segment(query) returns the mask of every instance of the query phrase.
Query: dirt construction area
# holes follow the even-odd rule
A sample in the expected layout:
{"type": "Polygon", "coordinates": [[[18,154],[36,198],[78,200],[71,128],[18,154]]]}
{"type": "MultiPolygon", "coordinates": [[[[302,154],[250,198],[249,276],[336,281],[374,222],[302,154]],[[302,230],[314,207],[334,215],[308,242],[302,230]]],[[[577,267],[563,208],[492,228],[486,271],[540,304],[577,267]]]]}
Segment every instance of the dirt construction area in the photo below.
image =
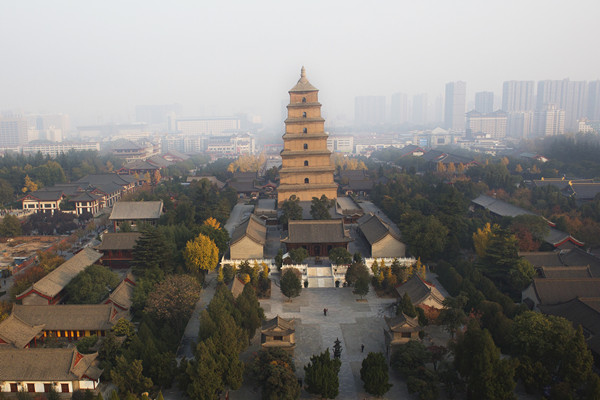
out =
{"type": "Polygon", "coordinates": [[[37,251],[46,249],[59,242],[66,237],[64,236],[24,236],[7,239],[3,237],[0,241],[0,266],[6,266],[12,264],[15,258],[21,257],[26,258],[35,255],[37,251]]]}

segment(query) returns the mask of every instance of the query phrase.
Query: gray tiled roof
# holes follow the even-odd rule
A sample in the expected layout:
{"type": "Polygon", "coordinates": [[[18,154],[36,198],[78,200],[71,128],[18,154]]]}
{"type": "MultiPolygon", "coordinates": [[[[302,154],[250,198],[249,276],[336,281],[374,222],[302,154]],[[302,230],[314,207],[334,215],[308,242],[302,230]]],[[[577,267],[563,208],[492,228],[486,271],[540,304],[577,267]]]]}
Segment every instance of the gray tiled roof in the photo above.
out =
{"type": "Polygon", "coordinates": [[[588,266],[557,266],[549,267],[545,266],[540,269],[544,278],[591,278],[593,277],[590,270],[588,266]]]}
{"type": "Polygon", "coordinates": [[[132,250],[135,245],[141,234],[140,232],[125,232],[123,233],[104,233],[102,236],[102,241],[99,245],[95,247],[98,250],[132,250]]]}
{"type": "Polygon", "coordinates": [[[285,243],[335,243],[350,242],[352,240],[344,229],[343,220],[339,219],[335,220],[316,220],[288,221],[288,237],[281,241],[285,243]]]}
{"type": "Polygon", "coordinates": [[[560,258],[560,253],[556,251],[551,252],[519,252],[519,256],[523,257],[531,263],[535,267],[540,267],[545,266],[549,267],[558,266],[564,266],[564,265],[560,258]]]}
{"type": "Polygon", "coordinates": [[[63,195],[63,191],[61,190],[40,190],[30,193],[25,197],[30,196],[41,201],[56,201],[60,199],[63,195]]]}
{"type": "Polygon", "coordinates": [[[267,231],[266,227],[259,218],[252,214],[233,231],[231,241],[231,245],[233,245],[244,237],[247,237],[259,244],[264,246],[266,242],[266,237],[267,231]]]}
{"type": "Polygon", "coordinates": [[[114,204],[112,212],[109,218],[111,220],[155,220],[159,218],[162,213],[163,203],[162,201],[147,201],[135,202],[119,201],[114,204]]]}
{"type": "Polygon", "coordinates": [[[415,331],[421,329],[417,317],[412,318],[403,313],[391,318],[385,316],[385,320],[391,332],[398,332],[415,331]]]}
{"type": "Polygon", "coordinates": [[[124,317],[127,315],[119,312],[110,304],[74,305],[22,305],[14,304],[12,312],[17,317],[24,322],[31,325],[45,325],[44,330],[108,330],[117,322],[120,317],[124,317]]]}
{"type": "Polygon", "coordinates": [[[600,278],[576,278],[572,279],[562,278],[551,279],[547,278],[534,278],[532,285],[539,300],[539,303],[543,305],[551,305],[568,302],[578,297],[600,297],[600,278]]]}
{"type": "Polygon", "coordinates": [[[390,228],[390,226],[385,223],[378,217],[371,213],[364,216],[359,220],[359,228],[369,243],[372,245],[379,241],[389,234],[397,240],[401,239],[390,228]]]}
{"type": "Polygon", "coordinates": [[[295,323],[294,319],[284,319],[278,315],[274,318],[263,322],[261,330],[261,333],[267,335],[288,335],[295,332],[295,323]]]}
{"type": "Polygon", "coordinates": [[[29,288],[16,298],[20,299],[32,289],[39,293],[52,298],[58,295],[71,280],[88,266],[93,264],[101,258],[102,254],[90,248],[86,247],[52,271],[47,275],[36,282],[29,288]]]}
{"type": "Polygon", "coordinates": [[[10,315],[10,316],[0,323],[0,339],[16,348],[23,348],[32,340],[42,332],[44,325],[33,325],[26,323],[13,314],[10,315]]]}
{"type": "Polygon", "coordinates": [[[76,348],[33,348],[29,349],[0,349],[0,381],[24,381],[29,382],[42,381],[72,381],[81,379],[85,375],[92,379],[98,379],[102,371],[97,368],[97,360],[98,353],[83,355],[77,352],[76,348]]]}
{"type": "Polygon", "coordinates": [[[413,304],[418,305],[426,301],[430,296],[441,304],[445,298],[441,293],[434,285],[425,283],[423,280],[416,275],[414,275],[404,283],[396,288],[396,289],[401,298],[407,292],[413,304]]]}

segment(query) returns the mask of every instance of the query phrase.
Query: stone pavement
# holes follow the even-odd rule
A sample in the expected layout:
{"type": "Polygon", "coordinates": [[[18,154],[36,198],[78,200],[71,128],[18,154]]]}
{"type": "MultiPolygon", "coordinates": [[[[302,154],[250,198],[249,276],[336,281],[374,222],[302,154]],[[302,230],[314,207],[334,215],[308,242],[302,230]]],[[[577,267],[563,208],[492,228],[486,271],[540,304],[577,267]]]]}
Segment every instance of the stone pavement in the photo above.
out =
{"type": "MultiPolygon", "coordinates": [[[[360,378],[361,361],[371,352],[385,352],[384,335],[383,330],[385,326],[384,315],[391,316],[394,311],[392,305],[396,300],[379,298],[372,292],[365,296],[366,302],[356,301],[358,297],[353,294],[351,288],[312,288],[303,289],[300,296],[287,303],[277,285],[273,285],[272,298],[260,301],[267,319],[279,315],[285,318],[294,318],[296,322],[296,348],[294,356],[297,377],[303,378],[304,372],[303,367],[310,361],[310,357],[329,348],[332,355],[335,338],[341,339],[343,349],[341,357],[342,364],[339,376],[340,382],[340,391],[338,399],[360,399],[371,398],[363,391],[363,384],[360,378]],[[323,307],[328,309],[327,317],[323,315],[323,307]],[[365,345],[364,353],[361,353],[361,344],[365,345]]],[[[390,382],[394,385],[384,398],[392,399],[411,398],[407,392],[405,384],[390,371],[390,382]]],[[[234,399],[253,398],[243,396],[238,390],[234,399]]],[[[308,394],[303,392],[302,398],[312,398],[308,394]]]]}
{"type": "Polygon", "coordinates": [[[207,306],[213,297],[214,296],[217,283],[217,275],[216,271],[211,271],[205,278],[205,284],[192,315],[189,320],[177,350],[177,355],[176,355],[178,362],[183,358],[189,359],[194,358],[194,352],[198,337],[200,324],[200,314],[207,306]]]}

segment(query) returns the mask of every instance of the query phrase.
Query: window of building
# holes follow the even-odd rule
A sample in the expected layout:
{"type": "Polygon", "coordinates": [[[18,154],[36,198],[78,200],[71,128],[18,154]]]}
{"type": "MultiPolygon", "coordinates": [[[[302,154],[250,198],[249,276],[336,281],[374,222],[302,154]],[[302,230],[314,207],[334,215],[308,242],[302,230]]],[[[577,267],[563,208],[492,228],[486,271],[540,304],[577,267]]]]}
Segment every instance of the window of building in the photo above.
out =
{"type": "Polygon", "coordinates": [[[305,184],[308,184],[309,182],[309,178],[305,178],[304,181],[305,184]]]}
{"type": "Polygon", "coordinates": [[[304,166],[308,166],[309,165],[309,161],[307,160],[304,161],[304,166]]]}
{"type": "Polygon", "coordinates": [[[302,103],[306,103],[306,97],[303,97],[302,99],[302,103]]]}
{"type": "Polygon", "coordinates": [[[51,388],[52,385],[49,383],[44,383],[44,391],[45,393],[49,393],[50,392],[51,388]]]}
{"type": "Polygon", "coordinates": [[[401,335],[402,338],[411,338],[411,333],[409,332],[402,332],[401,335]]]}
{"type": "Polygon", "coordinates": [[[34,392],[35,392],[35,384],[33,383],[27,383],[27,391],[31,393],[34,392]]]}
{"type": "Polygon", "coordinates": [[[307,133],[307,128],[303,128],[303,133],[307,133]]]}
{"type": "Polygon", "coordinates": [[[302,114],[303,118],[305,118],[307,117],[307,113],[305,112],[303,112],[303,116],[302,114]]]}
{"type": "Polygon", "coordinates": [[[18,387],[17,383],[10,383],[10,391],[14,393],[18,392],[18,387]]]}
{"type": "Polygon", "coordinates": [[[308,144],[305,143],[303,146],[304,150],[307,150],[308,148],[308,144]]]}
{"type": "Polygon", "coordinates": [[[281,341],[283,340],[283,336],[274,336],[274,340],[277,341],[281,341]]]}
{"type": "Polygon", "coordinates": [[[70,392],[69,388],[69,384],[65,383],[62,383],[61,386],[61,392],[65,393],[69,393],[70,392]]]}

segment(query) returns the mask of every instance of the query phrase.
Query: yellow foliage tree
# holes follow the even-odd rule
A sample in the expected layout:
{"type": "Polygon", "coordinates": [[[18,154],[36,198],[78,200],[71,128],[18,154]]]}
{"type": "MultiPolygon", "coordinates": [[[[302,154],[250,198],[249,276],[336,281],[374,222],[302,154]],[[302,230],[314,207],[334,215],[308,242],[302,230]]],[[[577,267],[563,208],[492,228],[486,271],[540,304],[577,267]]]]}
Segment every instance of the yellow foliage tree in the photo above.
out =
{"type": "Polygon", "coordinates": [[[211,217],[210,217],[204,221],[203,224],[213,228],[217,230],[221,229],[221,225],[220,224],[215,218],[211,217]]]}
{"type": "Polygon", "coordinates": [[[239,277],[244,284],[246,284],[250,282],[251,280],[251,278],[249,274],[245,273],[241,273],[239,276],[239,277]]]}
{"type": "Polygon", "coordinates": [[[203,234],[199,234],[195,239],[188,241],[184,250],[184,256],[186,265],[191,272],[212,271],[217,266],[218,260],[218,249],[213,240],[203,234]]]}
{"type": "Polygon", "coordinates": [[[416,265],[415,263],[414,273],[418,275],[421,279],[425,279],[426,277],[426,265],[421,262],[420,257],[417,260],[416,265]]]}
{"type": "Polygon", "coordinates": [[[464,165],[461,161],[461,163],[459,163],[456,169],[457,172],[459,173],[463,173],[465,169],[464,165]]]}
{"type": "Polygon", "coordinates": [[[437,172],[444,172],[446,171],[446,167],[445,166],[442,162],[438,162],[437,165],[437,172]]]}
{"type": "Polygon", "coordinates": [[[38,188],[38,186],[27,174],[24,180],[24,187],[22,188],[22,192],[24,193],[36,191],[38,188]]]}
{"type": "Polygon", "coordinates": [[[515,172],[520,173],[524,170],[523,169],[521,165],[519,164],[517,164],[515,168],[515,172]]]}
{"type": "Polygon", "coordinates": [[[503,157],[501,160],[501,164],[505,166],[508,166],[509,162],[508,158],[507,157],[503,157]]]}
{"type": "Polygon", "coordinates": [[[452,162],[448,164],[447,168],[447,172],[452,173],[454,173],[456,170],[454,163],[452,163],[452,162]]]}
{"type": "Polygon", "coordinates": [[[477,254],[480,258],[484,257],[490,240],[493,235],[492,230],[493,226],[488,222],[483,228],[479,228],[473,235],[473,241],[475,250],[477,254]]]}

